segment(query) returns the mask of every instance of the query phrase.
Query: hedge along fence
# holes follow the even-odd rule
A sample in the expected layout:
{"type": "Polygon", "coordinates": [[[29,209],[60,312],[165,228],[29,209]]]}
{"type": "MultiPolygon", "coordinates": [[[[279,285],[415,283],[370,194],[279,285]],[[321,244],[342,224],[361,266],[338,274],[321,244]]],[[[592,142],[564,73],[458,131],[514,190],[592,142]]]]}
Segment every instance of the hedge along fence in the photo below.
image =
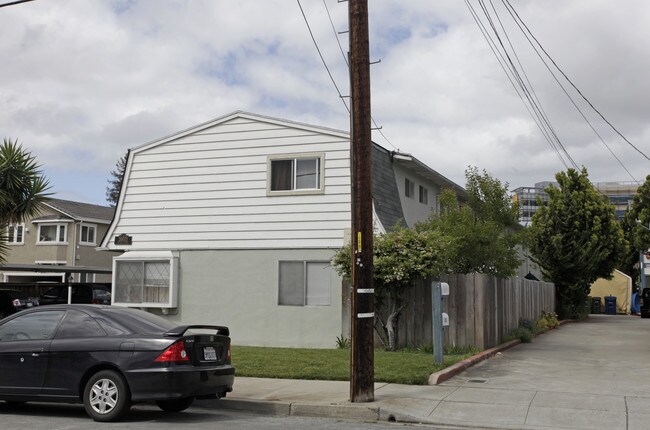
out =
{"type": "MultiPolygon", "coordinates": [[[[493,276],[481,274],[469,274],[465,275],[447,275],[441,278],[441,282],[448,282],[451,295],[444,297],[443,311],[448,313],[450,325],[444,329],[444,345],[448,347],[453,346],[473,346],[483,349],[495,346],[503,342],[506,335],[520,325],[522,319],[535,320],[540,318],[542,311],[555,312],[555,288],[553,283],[529,280],[521,278],[500,279],[493,276]]],[[[432,343],[431,280],[421,280],[404,295],[405,307],[400,315],[398,330],[398,347],[418,347],[432,343]]]]}

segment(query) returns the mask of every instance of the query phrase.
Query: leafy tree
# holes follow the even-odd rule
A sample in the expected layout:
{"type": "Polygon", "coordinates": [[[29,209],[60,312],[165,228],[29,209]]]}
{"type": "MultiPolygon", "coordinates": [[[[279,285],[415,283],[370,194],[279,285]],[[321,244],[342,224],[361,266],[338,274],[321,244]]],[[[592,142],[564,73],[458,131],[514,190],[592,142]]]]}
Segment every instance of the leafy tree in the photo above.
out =
{"type": "Polygon", "coordinates": [[[517,219],[518,208],[513,205],[508,195],[507,185],[492,177],[484,170],[481,174],[475,166],[466,169],[468,200],[466,205],[459,204],[457,197],[451,190],[444,190],[440,200],[441,210],[439,214],[433,214],[427,222],[416,225],[416,229],[429,229],[439,231],[449,239],[446,252],[447,272],[454,273],[483,273],[503,277],[513,276],[520,263],[515,246],[520,241],[519,232],[520,228],[517,219]]]}
{"type": "Polygon", "coordinates": [[[531,229],[531,250],[544,275],[555,283],[558,312],[561,318],[581,318],[587,315],[588,309],[587,299],[591,284],[598,278],[610,278],[626,248],[623,232],[616,218],[614,208],[606,197],[599,194],[589,181],[587,171],[584,167],[580,172],[574,169],[556,174],[556,178],[559,188],[552,185],[545,190],[549,196],[548,204],[542,207],[534,214],[531,229]]]}
{"type": "MultiPolygon", "coordinates": [[[[411,287],[416,279],[440,275],[445,268],[444,259],[445,239],[439,232],[422,229],[418,230],[397,226],[393,231],[374,237],[374,276],[375,298],[375,327],[387,349],[394,350],[397,344],[396,334],[398,317],[404,307],[403,300],[403,293],[411,287]]],[[[342,248],[334,257],[333,264],[339,274],[349,280],[351,276],[351,250],[349,245],[342,248]]]]}
{"type": "MultiPolygon", "coordinates": [[[[509,277],[520,264],[514,246],[518,236],[509,229],[517,225],[517,208],[511,206],[506,187],[484,171],[480,174],[477,168],[468,168],[466,174],[468,181],[467,189],[469,196],[468,205],[460,205],[454,191],[444,190],[441,199],[441,213],[432,215],[426,222],[418,223],[412,229],[399,226],[390,232],[374,238],[375,326],[388,350],[393,350],[397,344],[396,338],[398,318],[404,307],[403,294],[419,279],[439,276],[445,273],[466,273],[477,272],[509,277]]],[[[350,278],[350,247],[346,246],[335,255],[333,264],[339,273],[346,278],[350,278]]]]}
{"type": "Polygon", "coordinates": [[[637,280],[641,271],[638,270],[639,256],[639,251],[647,251],[650,247],[650,231],[646,228],[650,228],[650,175],[648,175],[644,183],[639,187],[630,207],[623,221],[623,228],[626,238],[630,245],[629,251],[626,254],[621,265],[620,269],[637,280]]]}
{"type": "Polygon", "coordinates": [[[112,179],[108,179],[109,184],[106,188],[106,199],[111,207],[115,207],[118,203],[120,192],[122,185],[129,153],[127,152],[117,161],[115,169],[110,172],[112,179]]]}
{"type": "MultiPolygon", "coordinates": [[[[42,175],[41,168],[34,156],[15,141],[5,138],[0,148],[0,225],[4,228],[7,224],[23,222],[25,219],[35,217],[40,211],[40,204],[48,199],[49,181],[42,175]]],[[[8,249],[6,245],[7,238],[4,232],[0,241],[0,261],[4,261],[8,249]]]]}

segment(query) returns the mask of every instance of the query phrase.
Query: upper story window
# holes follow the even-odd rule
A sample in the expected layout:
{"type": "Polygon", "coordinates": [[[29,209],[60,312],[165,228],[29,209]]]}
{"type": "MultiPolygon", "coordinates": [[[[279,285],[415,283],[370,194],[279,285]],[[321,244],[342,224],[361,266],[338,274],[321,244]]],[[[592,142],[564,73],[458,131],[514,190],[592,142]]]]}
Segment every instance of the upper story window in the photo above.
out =
{"type": "Polygon", "coordinates": [[[419,188],[419,202],[426,205],[428,204],[428,189],[420,185],[419,188]]]}
{"type": "Polygon", "coordinates": [[[309,194],[323,192],[323,154],[306,154],[304,155],[276,156],[269,159],[268,164],[268,185],[267,190],[269,195],[282,194],[309,194]]]}
{"type": "Polygon", "coordinates": [[[413,199],[415,195],[415,183],[409,179],[405,177],[405,197],[413,199]]]}
{"type": "Polygon", "coordinates": [[[80,244],[92,245],[96,245],[96,225],[82,225],[80,235],[80,244]]]}
{"type": "Polygon", "coordinates": [[[39,224],[38,243],[66,243],[66,224],[39,224]]]}
{"type": "Polygon", "coordinates": [[[24,224],[17,224],[13,225],[11,224],[6,228],[8,229],[7,234],[8,240],[6,241],[10,244],[24,244],[24,235],[25,229],[24,224]]]}

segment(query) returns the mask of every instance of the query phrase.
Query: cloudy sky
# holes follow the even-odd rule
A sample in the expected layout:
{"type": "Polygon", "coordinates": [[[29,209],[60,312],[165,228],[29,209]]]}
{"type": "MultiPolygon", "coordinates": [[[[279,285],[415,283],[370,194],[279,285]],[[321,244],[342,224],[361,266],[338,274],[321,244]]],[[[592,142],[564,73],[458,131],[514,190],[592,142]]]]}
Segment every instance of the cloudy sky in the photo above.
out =
{"type": "MultiPolygon", "coordinates": [[[[4,138],[17,139],[38,157],[57,197],[104,205],[106,184],[118,158],[131,148],[237,110],[241,110],[345,130],[349,123],[348,113],[317,53],[297,0],[40,0],[1,8],[0,130],[4,138]]],[[[465,185],[464,171],[468,165],[480,167],[514,188],[550,179],[570,163],[562,151],[563,162],[538,127],[505,74],[463,0],[370,0],[370,44],[372,60],[381,62],[371,67],[372,113],[384,136],[373,131],[373,140],[387,148],[410,153],[460,185],[465,185]]],[[[541,62],[500,0],[484,1],[498,12],[491,16],[505,46],[512,44],[529,82],[560,142],[577,165],[588,167],[592,182],[643,180],[650,170],[650,133],[650,3],[645,0],[510,0],[511,5],[544,48],[585,96],[640,152],[618,137],[563,80],[562,84],[598,133],[597,136],[541,62]]],[[[337,41],[347,50],[347,4],[332,0],[300,0],[321,52],[343,96],[348,94],[347,67],[337,41]]],[[[469,0],[478,14],[482,14],[478,0],[469,0]]]]}

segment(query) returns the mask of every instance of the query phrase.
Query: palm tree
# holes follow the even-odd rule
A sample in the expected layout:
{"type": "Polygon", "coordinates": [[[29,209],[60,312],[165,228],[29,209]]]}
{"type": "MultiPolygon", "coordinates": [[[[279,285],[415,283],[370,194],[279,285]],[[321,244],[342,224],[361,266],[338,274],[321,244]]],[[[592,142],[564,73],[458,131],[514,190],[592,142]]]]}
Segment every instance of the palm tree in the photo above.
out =
{"type": "Polygon", "coordinates": [[[19,223],[35,216],[40,212],[40,204],[48,199],[49,181],[43,176],[40,165],[32,154],[24,149],[17,141],[5,138],[0,148],[0,226],[2,233],[0,237],[0,261],[4,261],[8,250],[5,225],[13,223],[19,223]]]}

